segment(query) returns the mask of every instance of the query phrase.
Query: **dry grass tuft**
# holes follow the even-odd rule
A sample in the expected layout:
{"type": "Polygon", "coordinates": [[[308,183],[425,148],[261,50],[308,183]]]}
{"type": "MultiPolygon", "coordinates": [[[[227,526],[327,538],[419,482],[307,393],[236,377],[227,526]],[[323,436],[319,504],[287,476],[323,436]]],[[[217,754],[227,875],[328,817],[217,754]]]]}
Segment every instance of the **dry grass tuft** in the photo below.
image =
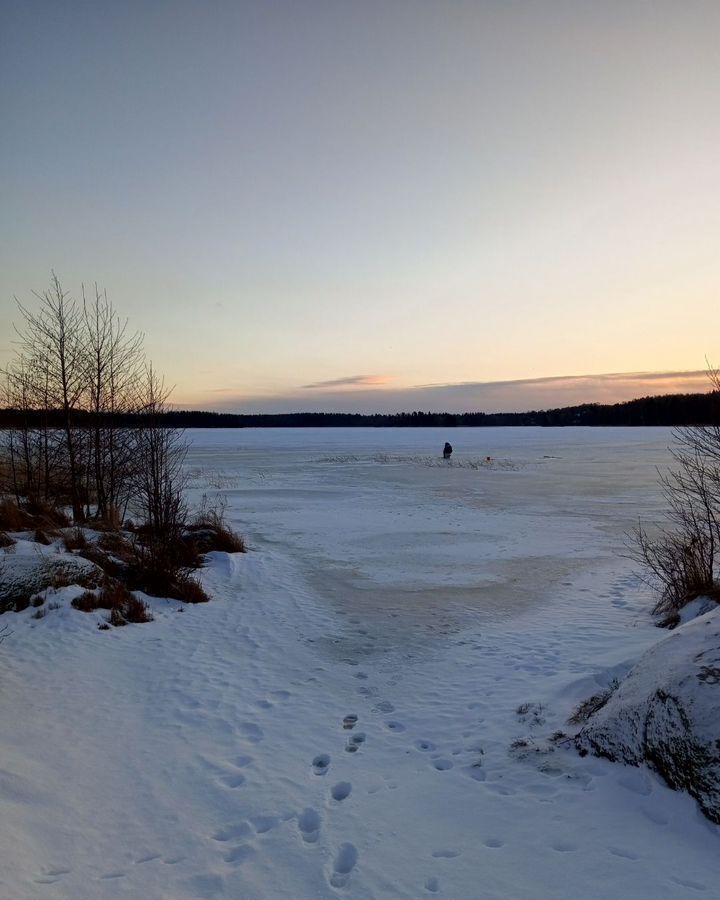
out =
{"type": "Polygon", "coordinates": [[[225,513],[227,500],[221,497],[216,499],[213,505],[206,496],[203,496],[200,508],[195,518],[189,527],[187,537],[196,543],[199,553],[205,553],[215,550],[229,553],[246,552],[246,545],[244,539],[229,526],[225,519],[225,513]]]}
{"type": "Polygon", "coordinates": [[[130,623],[144,623],[154,620],[147,604],[135,596],[121,582],[107,577],[99,591],[87,591],[72,601],[72,607],[84,612],[91,612],[101,608],[110,611],[110,623],[116,626],[120,626],[130,623]]]}
{"type": "Polygon", "coordinates": [[[25,504],[25,511],[32,516],[36,524],[42,527],[54,529],[60,527],[67,527],[70,523],[66,514],[61,510],[44,501],[36,500],[28,500],[25,504]]]}
{"type": "Polygon", "coordinates": [[[70,551],[87,549],[89,545],[83,529],[79,527],[75,527],[74,529],[63,533],[63,543],[66,550],[70,551]]]}
{"type": "Polygon", "coordinates": [[[17,504],[8,499],[0,500],[0,529],[13,532],[28,530],[34,527],[35,521],[29,513],[17,506],[17,504]]]}
{"type": "Polygon", "coordinates": [[[583,724],[594,714],[605,706],[619,686],[618,679],[614,679],[607,688],[581,702],[568,719],[568,724],[575,725],[583,724]]]}
{"type": "Polygon", "coordinates": [[[172,598],[187,603],[202,603],[209,602],[210,597],[199,582],[186,571],[181,570],[174,573],[162,572],[144,573],[143,589],[148,593],[154,596],[172,598]]]}

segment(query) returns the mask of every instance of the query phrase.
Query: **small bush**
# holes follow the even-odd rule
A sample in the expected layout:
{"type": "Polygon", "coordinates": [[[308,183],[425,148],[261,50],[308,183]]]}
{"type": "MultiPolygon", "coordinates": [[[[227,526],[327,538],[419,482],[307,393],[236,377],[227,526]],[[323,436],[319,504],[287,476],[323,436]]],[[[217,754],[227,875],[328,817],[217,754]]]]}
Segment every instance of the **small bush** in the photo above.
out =
{"type": "Polygon", "coordinates": [[[50,545],[52,541],[51,537],[45,532],[41,529],[37,528],[34,533],[33,540],[38,543],[44,545],[50,545]]]}
{"type": "Polygon", "coordinates": [[[3,531],[0,531],[0,548],[5,548],[14,545],[16,542],[8,534],[3,531]]]}
{"type": "Polygon", "coordinates": [[[138,623],[151,622],[153,618],[146,603],[134,596],[121,582],[107,578],[98,592],[86,592],[72,601],[72,606],[80,611],[87,612],[103,609],[110,611],[110,623],[117,626],[129,623],[138,623]]]}
{"type": "Polygon", "coordinates": [[[131,594],[129,598],[122,608],[121,611],[126,621],[132,623],[143,623],[153,621],[153,617],[147,604],[143,601],[131,594]]]}
{"type": "Polygon", "coordinates": [[[76,527],[70,531],[63,533],[63,543],[67,551],[79,550],[84,550],[88,548],[89,544],[82,528],[76,527]]]}
{"type": "Polygon", "coordinates": [[[170,596],[187,603],[202,603],[209,602],[210,598],[206,591],[198,581],[190,575],[184,573],[176,577],[174,586],[175,590],[170,596]]]}
{"type": "Polygon", "coordinates": [[[195,545],[197,553],[203,554],[212,551],[218,551],[230,553],[246,552],[246,545],[244,539],[225,523],[213,523],[204,521],[193,523],[184,539],[186,543],[191,543],[195,545]]]}
{"type": "Polygon", "coordinates": [[[209,602],[210,598],[199,582],[186,571],[182,570],[174,573],[162,572],[144,573],[143,590],[154,596],[176,599],[186,603],[202,603],[209,602]]]}
{"type": "Polygon", "coordinates": [[[231,553],[238,552],[246,552],[245,540],[229,526],[225,519],[227,499],[223,496],[217,498],[212,504],[204,494],[199,510],[189,529],[190,537],[196,540],[200,552],[204,553],[213,550],[231,553]]]}
{"type": "Polygon", "coordinates": [[[124,617],[119,609],[115,608],[110,610],[109,624],[115,627],[121,627],[126,625],[127,621],[124,617]]]}
{"type": "Polygon", "coordinates": [[[90,591],[86,591],[81,595],[73,599],[71,602],[72,607],[83,612],[91,612],[96,610],[99,606],[98,595],[94,592],[90,591]]]}

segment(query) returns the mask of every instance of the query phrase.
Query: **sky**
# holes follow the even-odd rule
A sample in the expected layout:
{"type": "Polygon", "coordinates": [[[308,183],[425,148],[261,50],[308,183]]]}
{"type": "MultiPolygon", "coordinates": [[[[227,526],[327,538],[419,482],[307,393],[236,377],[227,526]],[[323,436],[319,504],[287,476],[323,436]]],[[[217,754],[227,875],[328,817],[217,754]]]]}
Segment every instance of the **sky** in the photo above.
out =
{"type": "Polygon", "coordinates": [[[12,358],[16,299],[33,306],[32,292],[46,289],[53,269],[72,296],[98,282],[133,328],[144,331],[146,352],[174,389],[177,406],[234,411],[518,410],[707,388],[706,361],[720,363],[720,51],[720,3],[672,0],[438,2],[434,0],[195,0],[105,2],[6,0],[0,14],[0,366],[12,358]]]}

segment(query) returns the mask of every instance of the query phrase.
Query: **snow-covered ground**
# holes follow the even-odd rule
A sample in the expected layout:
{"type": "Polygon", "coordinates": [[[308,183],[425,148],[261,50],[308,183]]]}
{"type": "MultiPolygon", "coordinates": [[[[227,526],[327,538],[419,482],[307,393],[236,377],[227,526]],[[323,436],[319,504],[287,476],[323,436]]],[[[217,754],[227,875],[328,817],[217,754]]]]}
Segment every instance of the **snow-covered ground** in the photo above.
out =
{"type": "Polygon", "coordinates": [[[562,728],[575,704],[623,673],[642,651],[664,636],[647,618],[651,599],[623,555],[623,536],[640,517],[650,521],[662,507],[654,467],[667,465],[670,433],[660,429],[410,429],[192,431],[191,498],[225,492],[230,520],[250,541],[246,555],[211,554],[201,578],[215,600],[197,608],[152,599],[155,622],[98,632],[97,617],[61,606],[36,621],[32,609],[1,617],[13,630],[0,647],[0,896],[18,900],[42,898],[237,898],[241,900],[446,897],[450,900],[657,900],[720,896],[716,878],[720,831],[701,816],[693,799],[670,791],[651,773],[578,756],[561,742],[551,753],[543,740],[562,728]],[[437,459],[446,438],[456,447],[450,465],[437,459]]]}

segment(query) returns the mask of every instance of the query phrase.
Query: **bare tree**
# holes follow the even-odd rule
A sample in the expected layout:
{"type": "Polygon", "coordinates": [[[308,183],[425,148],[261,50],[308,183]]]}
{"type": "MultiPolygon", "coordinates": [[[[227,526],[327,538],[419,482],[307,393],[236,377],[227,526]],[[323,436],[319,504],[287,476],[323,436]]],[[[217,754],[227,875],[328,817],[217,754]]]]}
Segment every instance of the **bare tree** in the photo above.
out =
{"type": "Polygon", "coordinates": [[[24,327],[17,330],[21,352],[27,361],[21,369],[30,381],[23,401],[28,409],[60,410],[67,460],[68,493],[75,521],[83,521],[85,514],[82,487],[82,454],[83,434],[76,422],[76,413],[86,385],[87,358],[80,312],[77,306],[62,288],[57,276],[53,272],[50,288],[42,293],[34,293],[40,302],[40,309],[34,313],[18,302],[19,309],[25,321],[24,327]]]}
{"type": "Polygon", "coordinates": [[[97,517],[107,522],[118,524],[120,510],[126,506],[131,488],[132,464],[134,449],[128,428],[121,425],[122,417],[141,412],[142,397],[138,385],[142,383],[144,371],[143,335],[139,332],[128,333],[127,321],[121,321],[106,294],[95,285],[93,298],[88,301],[83,291],[83,315],[87,345],[87,396],[84,404],[90,414],[91,443],[90,466],[88,475],[95,501],[97,517]]]}
{"type": "Polygon", "coordinates": [[[147,525],[142,550],[146,557],[146,568],[156,572],[171,572],[179,567],[177,552],[187,515],[187,509],[183,495],[185,485],[184,464],[187,448],[181,431],[163,426],[162,417],[168,409],[169,390],[150,364],[146,370],[141,396],[142,402],[142,425],[134,435],[136,466],[132,505],[147,525]]]}

